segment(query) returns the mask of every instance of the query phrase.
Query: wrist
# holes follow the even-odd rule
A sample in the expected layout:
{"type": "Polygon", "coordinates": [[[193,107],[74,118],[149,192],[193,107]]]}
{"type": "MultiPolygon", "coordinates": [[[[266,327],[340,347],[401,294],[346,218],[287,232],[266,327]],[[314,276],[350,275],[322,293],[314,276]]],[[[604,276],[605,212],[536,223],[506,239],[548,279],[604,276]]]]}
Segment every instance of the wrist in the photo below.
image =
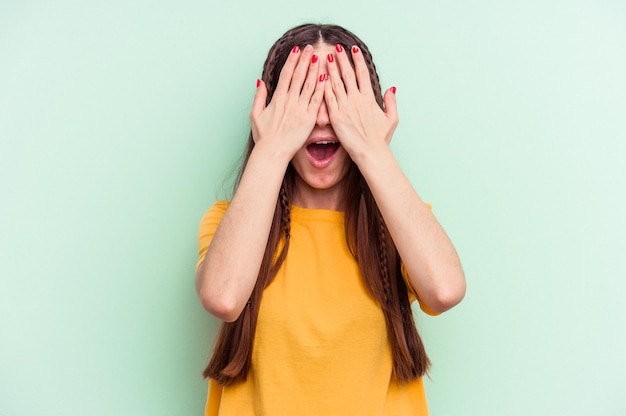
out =
{"type": "Polygon", "coordinates": [[[265,163],[269,166],[282,167],[285,169],[293,157],[293,152],[271,143],[267,143],[259,142],[253,147],[250,158],[254,158],[265,163]]]}
{"type": "Polygon", "coordinates": [[[392,159],[396,160],[394,156],[386,142],[382,142],[376,146],[364,146],[359,149],[353,149],[348,152],[351,158],[361,171],[368,170],[382,163],[386,160],[392,159]]]}

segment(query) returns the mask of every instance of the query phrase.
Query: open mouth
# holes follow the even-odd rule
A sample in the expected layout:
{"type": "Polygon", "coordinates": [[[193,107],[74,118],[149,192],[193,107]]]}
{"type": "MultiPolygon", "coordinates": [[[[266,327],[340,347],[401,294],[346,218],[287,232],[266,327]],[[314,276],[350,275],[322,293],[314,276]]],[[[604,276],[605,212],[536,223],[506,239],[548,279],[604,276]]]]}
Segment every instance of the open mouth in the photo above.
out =
{"type": "Polygon", "coordinates": [[[318,141],[320,142],[311,143],[306,147],[307,151],[312,158],[318,161],[323,161],[328,159],[333,156],[339,147],[339,141],[318,141]]]}

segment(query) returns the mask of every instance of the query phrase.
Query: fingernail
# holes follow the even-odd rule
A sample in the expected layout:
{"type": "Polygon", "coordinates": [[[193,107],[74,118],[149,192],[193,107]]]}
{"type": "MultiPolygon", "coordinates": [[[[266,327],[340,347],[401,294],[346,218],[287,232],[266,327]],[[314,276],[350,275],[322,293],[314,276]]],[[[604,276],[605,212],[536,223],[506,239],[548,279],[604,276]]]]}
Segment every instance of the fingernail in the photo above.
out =
{"type": "Polygon", "coordinates": [[[313,56],[312,54],[312,63],[316,63],[318,60],[318,56],[314,54],[313,56]]]}
{"type": "Polygon", "coordinates": [[[354,54],[359,52],[359,48],[357,46],[353,46],[352,49],[352,53],[354,54]]]}
{"type": "Polygon", "coordinates": [[[328,54],[327,58],[330,63],[334,62],[334,56],[332,54],[328,54]]]}
{"type": "Polygon", "coordinates": [[[393,86],[391,88],[391,92],[394,94],[396,94],[397,89],[395,88],[397,87],[393,86]]]}
{"type": "Polygon", "coordinates": [[[261,80],[259,79],[257,79],[256,84],[257,89],[261,84],[261,80]]]}
{"type": "Polygon", "coordinates": [[[329,79],[329,75],[327,74],[321,74],[319,78],[319,82],[321,82],[325,81],[329,79]]]}
{"type": "Polygon", "coordinates": [[[300,50],[300,49],[297,45],[293,47],[292,52],[293,54],[294,52],[294,54],[299,52],[300,50]]]}
{"type": "Polygon", "coordinates": [[[337,44],[335,49],[336,49],[337,52],[340,53],[343,51],[343,48],[341,44],[337,44]]]}

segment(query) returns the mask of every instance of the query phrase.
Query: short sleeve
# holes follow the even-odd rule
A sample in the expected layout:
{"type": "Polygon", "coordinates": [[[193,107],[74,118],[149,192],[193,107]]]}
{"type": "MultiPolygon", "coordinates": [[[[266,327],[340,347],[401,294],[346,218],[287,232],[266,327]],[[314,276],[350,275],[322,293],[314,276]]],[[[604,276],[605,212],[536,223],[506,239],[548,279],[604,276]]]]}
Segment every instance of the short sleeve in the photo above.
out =
{"type": "Polygon", "coordinates": [[[229,201],[216,201],[210,209],[206,211],[201,220],[198,232],[198,260],[196,266],[196,271],[204,259],[204,258],[217,228],[229,205],[229,201]]]}
{"type": "Polygon", "coordinates": [[[421,300],[413,288],[408,278],[408,274],[403,262],[401,265],[401,270],[402,276],[406,285],[409,298],[409,302],[412,303],[417,300],[421,310],[428,315],[435,316],[439,314],[430,310],[421,300]]]}

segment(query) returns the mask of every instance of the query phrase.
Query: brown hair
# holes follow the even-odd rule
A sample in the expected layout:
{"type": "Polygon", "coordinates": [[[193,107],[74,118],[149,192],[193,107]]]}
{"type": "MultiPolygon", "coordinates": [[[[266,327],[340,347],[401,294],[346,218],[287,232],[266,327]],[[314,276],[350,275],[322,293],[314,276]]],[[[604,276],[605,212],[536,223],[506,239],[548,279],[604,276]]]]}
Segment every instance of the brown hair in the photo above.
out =
{"type": "MultiPolygon", "coordinates": [[[[353,162],[345,180],[345,228],[347,243],[359,266],[362,277],[371,294],[380,305],[384,314],[393,357],[393,376],[400,382],[405,383],[423,376],[428,370],[430,363],[415,325],[405,283],[401,273],[399,255],[367,183],[353,162]]],[[[253,342],[262,293],[277,273],[287,254],[290,238],[290,204],[295,192],[295,171],[290,164],[284,177],[276,207],[267,245],[254,289],[246,306],[236,321],[223,323],[216,342],[213,355],[203,374],[224,385],[245,381],[250,368],[253,342]]],[[[277,85],[280,72],[293,46],[303,47],[323,42],[331,45],[340,44],[348,51],[355,44],[361,49],[369,71],[373,90],[378,103],[383,109],[383,99],[378,76],[370,53],[366,45],[352,33],[339,26],[306,24],[287,31],[272,47],[264,64],[262,78],[268,89],[268,105],[277,85]]],[[[236,184],[240,181],[254,145],[251,133],[236,184]]]]}

